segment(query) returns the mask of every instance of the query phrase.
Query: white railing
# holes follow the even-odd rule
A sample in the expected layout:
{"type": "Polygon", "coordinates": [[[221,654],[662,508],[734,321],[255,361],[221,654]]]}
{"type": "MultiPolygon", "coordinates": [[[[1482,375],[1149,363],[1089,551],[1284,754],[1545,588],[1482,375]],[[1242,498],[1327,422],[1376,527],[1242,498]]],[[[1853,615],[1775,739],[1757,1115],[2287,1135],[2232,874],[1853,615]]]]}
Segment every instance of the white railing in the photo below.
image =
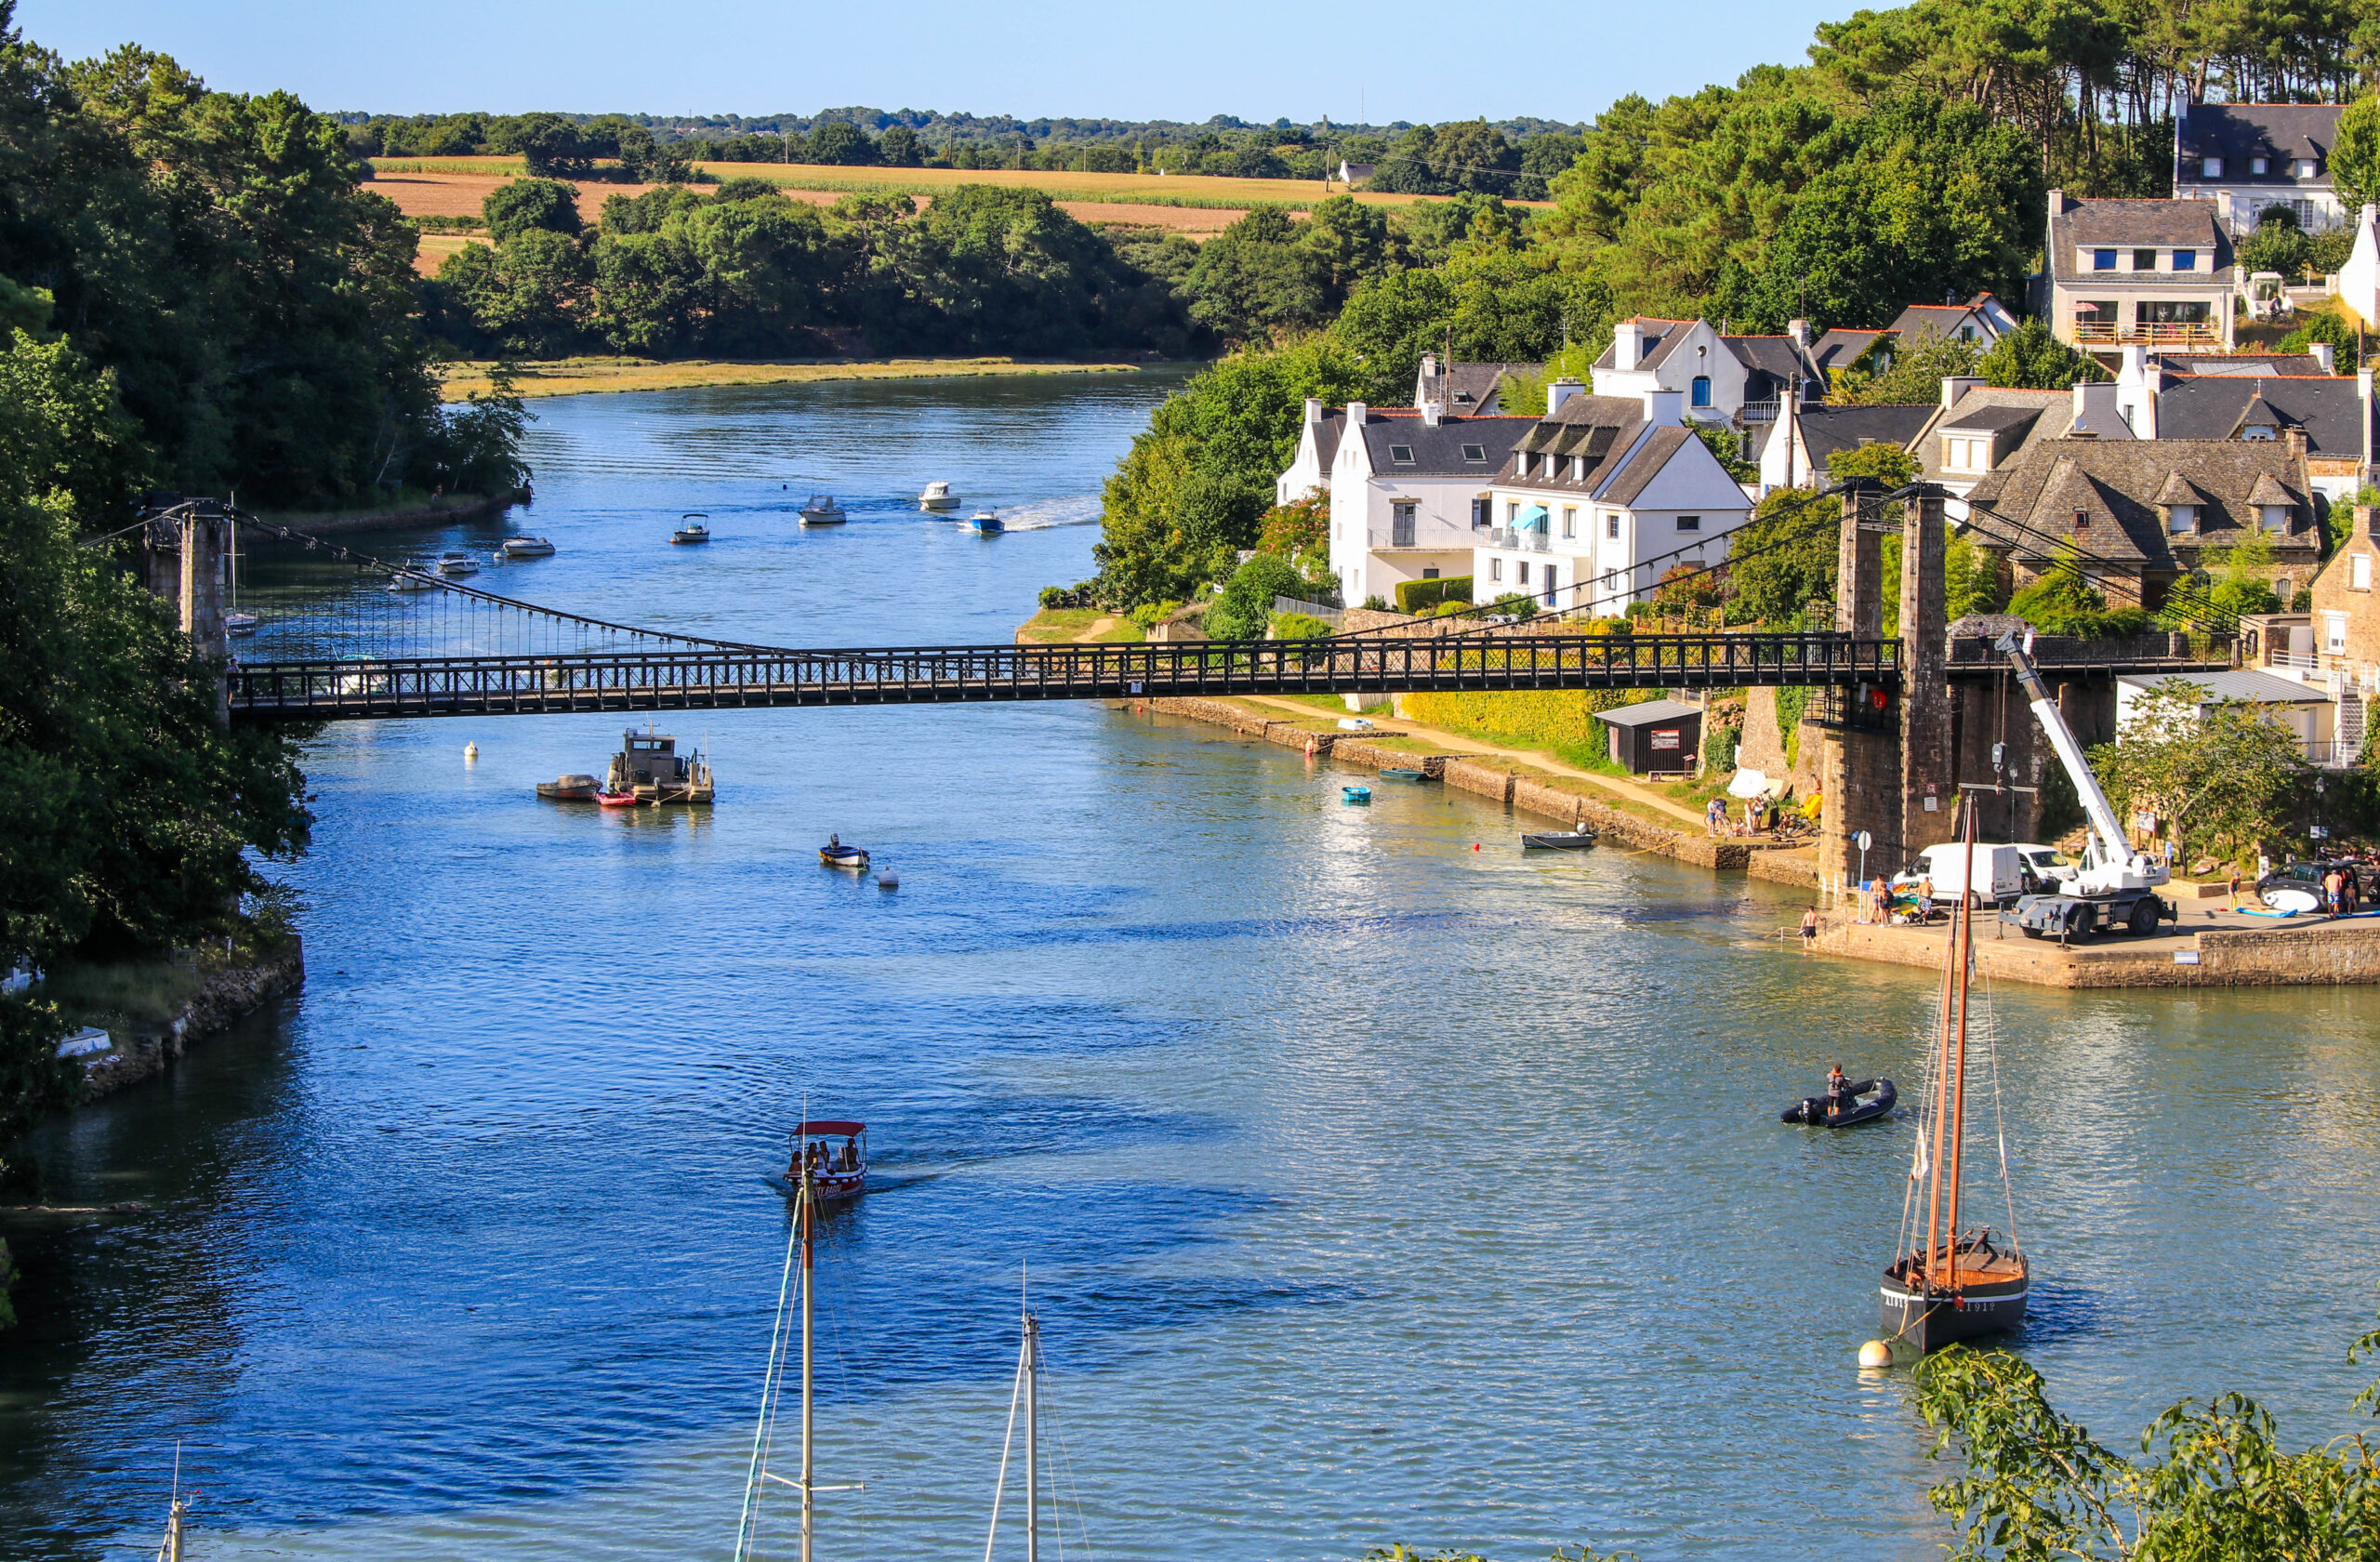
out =
{"type": "Polygon", "coordinates": [[[1544,553],[1553,551],[1552,539],[1548,532],[1535,529],[1492,528],[1488,532],[1488,545],[1492,548],[1509,550],[1544,553]]]}
{"type": "Polygon", "coordinates": [[[1740,418],[1745,424],[1774,423],[1780,415],[1781,404],[1779,400],[1746,402],[1740,409],[1740,418]]]}
{"type": "Polygon", "coordinates": [[[1272,609],[1276,615],[1295,613],[1317,618],[1331,626],[1334,630],[1343,629],[1344,614],[1342,609],[1333,605],[1283,596],[1276,595],[1272,609]]]}
{"type": "Polygon", "coordinates": [[[1369,527],[1367,533],[1368,547],[1373,549],[1415,549],[1437,551],[1467,551],[1476,544],[1478,534],[1466,527],[1456,526],[1435,519],[1418,522],[1408,526],[1369,527]]]}

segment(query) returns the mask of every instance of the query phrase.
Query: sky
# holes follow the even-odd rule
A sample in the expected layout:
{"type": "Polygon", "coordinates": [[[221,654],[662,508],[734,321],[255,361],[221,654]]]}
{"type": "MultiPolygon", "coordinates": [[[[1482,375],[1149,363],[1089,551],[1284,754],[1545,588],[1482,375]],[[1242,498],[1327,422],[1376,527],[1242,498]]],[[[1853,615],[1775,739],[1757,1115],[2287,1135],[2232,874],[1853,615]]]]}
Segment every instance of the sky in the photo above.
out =
{"type": "Polygon", "coordinates": [[[1585,121],[1631,90],[1656,98],[1732,79],[1754,63],[1802,61],[1816,22],[1857,9],[1857,0],[1709,0],[1696,7],[1623,0],[1282,6],[1276,0],[1213,0],[1189,7],[1047,0],[1024,7],[964,0],[899,0],[894,4],[704,0],[703,4],[419,0],[403,7],[321,0],[18,0],[17,22],[31,40],[76,59],[130,41],[170,55],[218,90],[291,89],[318,110],[412,113],[458,111],[764,114],[856,105],[998,114],[1200,121],[1221,113],[1252,121],[1434,122],[1479,116],[1585,121]]]}

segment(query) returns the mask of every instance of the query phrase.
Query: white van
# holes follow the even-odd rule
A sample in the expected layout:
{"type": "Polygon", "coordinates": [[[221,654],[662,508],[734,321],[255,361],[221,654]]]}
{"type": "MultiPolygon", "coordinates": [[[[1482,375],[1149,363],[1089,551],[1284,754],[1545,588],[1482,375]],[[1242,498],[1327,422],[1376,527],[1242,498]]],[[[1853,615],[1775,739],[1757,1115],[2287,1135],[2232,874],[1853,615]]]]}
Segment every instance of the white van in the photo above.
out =
{"type": "Polygon", "coordinates": [[[1966,844],[1948,841],[1924,848],[1911,869],[1894,877],[1891,882],[1896,891],[1910,891],[1930,878],[1934,903],[1955,903],[1964,879],[1981,905],[1998,905],[2040,888],[2042,882],[2023,849],[2014,844],[1975,843],[1972,875],[1962,872],[1966,844]]]}
{"type": "Polygon", "coordinates": [[[2055,847],[2037,843],[2017,843],[2015,849],[2022,855],[2046,892],[2058,888],[2073,878],[2079,870],[2078,866],[2055,847]]]}

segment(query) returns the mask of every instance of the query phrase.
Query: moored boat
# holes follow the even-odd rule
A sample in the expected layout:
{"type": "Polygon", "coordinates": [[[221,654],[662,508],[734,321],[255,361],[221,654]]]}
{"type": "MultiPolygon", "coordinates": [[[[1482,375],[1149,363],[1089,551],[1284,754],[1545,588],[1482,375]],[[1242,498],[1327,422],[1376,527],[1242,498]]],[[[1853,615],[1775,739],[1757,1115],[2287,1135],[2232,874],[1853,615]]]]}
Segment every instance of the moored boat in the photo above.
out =
{"type": "Polygon", "coordinates": [[[987,508],[970,517],[967,523],[979,534],[987,536],[999,534],[1005,530],[1004,523],[998,518],[995,510],[987,508]]]}
{"type": "Polygon", "coordinates": [[[602,788],[597,777],[584,774],[571,774],[559,776],[554,781],[536,783],[536,793],[539,798],[553,801],[597,801],[602,788]]]}
{"type": "Polygon", "coordinates": [[[1411,783],[1422,782],[1428,777],[1424,770],[1401,768],[1383,768],[1379,773],[1382,779],[1411,783]]]}
{"type": "Polygon", "coordinates": [[[952,492],[948,481],[935,480],[928,483],[919,496],[919,502],[921,509],[928,511],[944,511],[958,508],[961,502],[960,497],[952,492]]]}
{"type": "Polygon", "coordinates": [[[831,835],[828,843],[819,849],[819,856],[823,866],[853,872],[863,872],[869,867],[869,855],[864,848],[840,843],[839,835],[831,835]]]}
{"type": "Polygon", "coordinates": [[[1520,838],[1523,849],[1580,850],[1593,846],[1596,841],[1595,833],[1592,829],[1580,828],[1566,832],[1524,832],[1520,838]]]}
{"type": "Polygon", "coordinates": [[[476,575],[481,567],[476,559],[469,553],[458,550],[450,550],[441,554],[434,567],[440,576],[449,578],[459,578],[476,575]]]}
{"type": "Polygon", "coordinates": [[[522,536],[505,539],[501,546],[501,551],[507,558],[519,559],[548,557],[553,556],[556,551],[554,545],[548,539],[541,536],[522,536]]]}
{"type": "Polygon", "coordinates": [[[656,804],[706,804],[715,801],[711,768],[699,750],[691,758],[676,754],[674,736],[654,733],[649,726],[647,734],[640,735],[630,729],[624,733],[623,748],[611,761],[602,788],[608,794],[628,793],[636,802],[656,804]]]}
{"type": "Polygon", "coordinates": [[[864,1193],[867,1171],[865,1123],[853,1120],[815,1119],[798,1123],[792,1132],[792,1151],[785,1182],[798,1187],[806,1170],[815,1197],[821,1204],[848,1200],[864,1193]]]}
{"type": "Polygon", "coordinates": [[[430,566],[418,564],[407,564],[390,575],[386,589],[391,592],[429,591],[439,588],[430,566]]]}
{"type": "Polygon", "coordinates": [[[1371,800],[1371,794],[1369,787],[1358,786],[1343,786],[1342,791],[1343,803],[1357,805],[1368,804],[1371,800]]]}
{"type": "Polygon", "coordinates": [[[848,516],[832,495],[813,495],[800,510],[800,523],[806,526],[837,525],[847,522],[848,516]]]}
{"type": "Polygon", "coordinates": [[[707,519],[707,512],[690,512],[681,516],[681,526],[672,532],[669,539],[672,545],[686,546],[708,543],[711,535],[705,523],[707,519]]]}
{"type": "Polygon", "coordinates": [[[633,791],[597,790],[594,799],[602,808],[618,808],[632,807],[639,801],[633,791]]]}
{"type": "Polygon", "coordinates": [[[1897,1105],[1897,1090],[1891,1079],[1880,1078],[1846,1082],[1831,1102],[1825,1094],[1806,1097],[1780,1113],[1780,1121],[1841,1129],[1888,1116],[1897,1105]]]}
{"type": "MultiPolygon", "coordinates": [[[[1946,1344],[2016,1329],[2025,1320],[2030,1289],[2030,1267],[2012,1233],[2004,1245],[1994,1241],[1987,1225],[1962,1232],[1973,933],[1973,896],[1961,896],[1954,902],[1952,936],[1948,939],[1937,1026],[1896,1257],[1884,1273],[1880,1289],[1883,1347],[1924,1354],[1946,1344]]],[[[2006,1207],[2014,1220],[2003,1136],[2000,1136],[2000,1175],[2006,1207]]],[[[1976,801],[1967,797],[1962,839],[1972,848],[1976,831],[1976,801]]]]}
{"type": "Polygon", "coordinates": [[[241,612],[226,613],[224,622],[226,633],[231,636],[239,637],[253,635],[258,627],[259,619],[256,615],[241,612]]]}

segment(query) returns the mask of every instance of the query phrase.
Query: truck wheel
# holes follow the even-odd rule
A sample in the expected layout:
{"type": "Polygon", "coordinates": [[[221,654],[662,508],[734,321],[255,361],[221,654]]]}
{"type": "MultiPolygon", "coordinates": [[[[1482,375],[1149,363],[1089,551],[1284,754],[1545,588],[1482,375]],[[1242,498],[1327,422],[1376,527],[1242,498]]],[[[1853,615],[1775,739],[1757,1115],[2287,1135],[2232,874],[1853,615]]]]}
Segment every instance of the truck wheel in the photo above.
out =
{"type": "Polygon", "coordinates": [[[2155,933],[2159,920],[2158,905],[2152,896],[2136,902],[2132,909],[2129,920],[2129,930],[2134,936],[2149,936],[2155,933]]]}
{"type": "Polygon", "coordinates": [[[2067,930],[2069,937],[2078,940],[2090,938],[2096,931],[2096,916],[2094,908],[2088,905],[2075,907],[2070,916],[2067,930]]]}
{"type": "Polygon", "coordinates": [[[2021,926],[2021,930],[2025,938],[2037,940],[2044,937],[2044,933],[2042,929],[2030,926],[2021,926]]]}

